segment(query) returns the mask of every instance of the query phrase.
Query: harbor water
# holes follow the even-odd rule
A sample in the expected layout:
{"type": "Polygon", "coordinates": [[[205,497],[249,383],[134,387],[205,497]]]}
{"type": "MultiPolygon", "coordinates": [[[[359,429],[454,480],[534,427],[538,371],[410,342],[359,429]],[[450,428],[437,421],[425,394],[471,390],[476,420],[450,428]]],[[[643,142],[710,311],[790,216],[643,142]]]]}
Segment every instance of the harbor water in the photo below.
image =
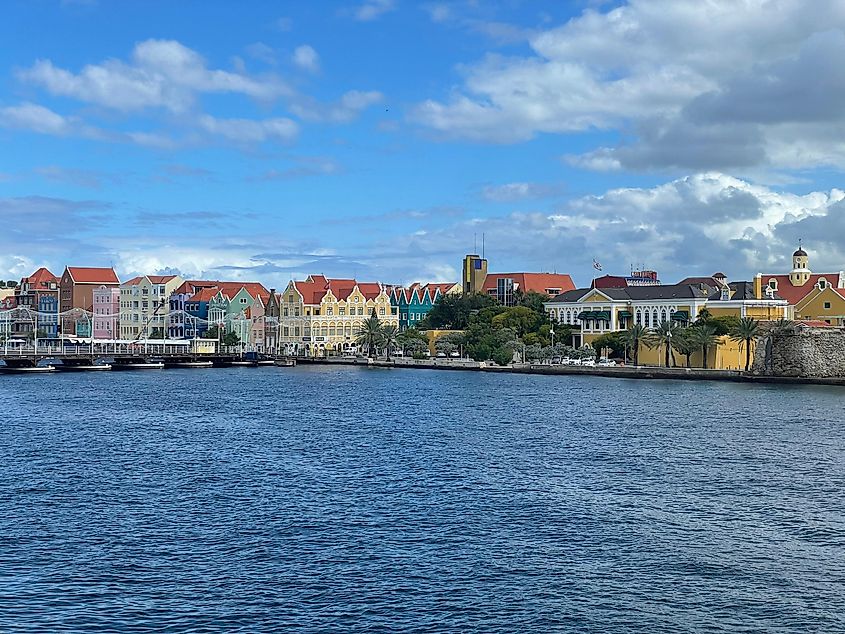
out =
{"type": "Polygon", "coordinates": [[[264,632],[845,632],[845,388],[719,383],[305,366],[294,368],[244,368],[0,376],[0,632],[264,632]]]}

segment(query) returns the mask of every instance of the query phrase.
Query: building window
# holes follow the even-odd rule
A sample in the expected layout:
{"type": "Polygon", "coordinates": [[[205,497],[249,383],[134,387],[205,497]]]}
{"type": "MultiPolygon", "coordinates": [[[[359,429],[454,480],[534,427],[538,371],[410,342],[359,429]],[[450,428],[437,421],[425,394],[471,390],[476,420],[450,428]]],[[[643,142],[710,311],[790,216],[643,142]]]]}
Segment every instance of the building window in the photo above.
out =
{"type": "Polygon", "coordinates": [[[777,290],[777,280],[775,279],[770,279],[768,283],[768,287],[773,290],[777,290]]]}
{"type": "Polygon", "coordinates": [[[650,327],[650,315],[649,311],[645,311],[644,318],[645,316],[644,325],[646,328],[650,327]]]}
{"type": "Polygon", "coordinates": [[[831,303],[829,302],[824,302],[824,308],[825,310],[829,310],[831,307],[831,303]]]}
{"type": "Polygon", "coordinates": [[[379,309],[379,313],[382,317],[383,316],[385,315],[385,307],[384,309],[383,307],[379,309]]]}
{"type": "Polygon", "coordinates": [[[333,308],[328,306],[326,314],[330,316],[332,316],[334,313],[333,308]]]}
{"type": "Polygon", "coordinates": [[[822,290],[826,289],[827,285],[827,283],[825,279],[820,279],[818,283],[818,287],[821,291],[822,290]]]}

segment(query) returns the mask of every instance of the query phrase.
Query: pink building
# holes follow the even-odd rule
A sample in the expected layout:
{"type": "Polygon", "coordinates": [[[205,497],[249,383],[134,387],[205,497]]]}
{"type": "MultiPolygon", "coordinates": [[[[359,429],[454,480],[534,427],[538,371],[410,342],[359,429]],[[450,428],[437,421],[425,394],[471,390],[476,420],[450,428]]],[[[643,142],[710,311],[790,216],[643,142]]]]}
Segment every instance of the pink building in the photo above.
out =
{"type": "Polygon", "coordinates": [[[93,339],[119,339],[119,332],[120,288],[102,285],[95,288],[92,293],[93,303],[93,339]]]}

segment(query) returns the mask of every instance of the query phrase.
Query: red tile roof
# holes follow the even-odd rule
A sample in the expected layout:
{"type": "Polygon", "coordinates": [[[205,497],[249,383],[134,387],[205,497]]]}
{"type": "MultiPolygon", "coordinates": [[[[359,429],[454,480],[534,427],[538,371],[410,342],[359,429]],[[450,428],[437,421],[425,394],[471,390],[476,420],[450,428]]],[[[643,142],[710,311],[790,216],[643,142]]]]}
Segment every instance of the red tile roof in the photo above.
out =
{"type": "Polygon", "coordinates": [[[777,280],[777,285],[776,294],[780,297],[788,301],[790,305],[795,305],[803,299],[811,292],[815,289],[820,278],[825,277],[828,283],[835,285],[839,279],[839,273],[824,273],[820,274],[812,274],[807,282],[801,286],[794,286],[791,282],[788,274],[772,275],[762,274],[762,288],[764,293],[771,279],[777,280]]]}
{"type": "Polygon", "coordinates": [[[219,291],[218,287],[205,287],[200,289],[190,297],[187,301],[205,302],[209,302],[212,298],[216,296],[219,291]]]}
{"type": "Polygon", "coordinates": [[[383,285],[377,282],[371,283],[360,283],[353,279],[329,279],[321,275],[311,275],[304,281],[294,281],[295,288],[302,295],[304,303],[312,305],[320,303],[327,291],[331,291],[338,300],[346,300],[353,291],[357,287],[366,299],[375,299],[382,291],[383,285]]]}
{"type": "Polygon", "coordinates": [[[120,282],[113,268],[85,267],[66,267],[74,283],[83,284],[119,284],[120,282]]]}
{"type": "Polygon", "coordinates": [[[152,284],[165,284],[170,281],[177,277],[174,275],[152,275],[147,277],[152,284]]]}
{"type": "Polygon", "coordinates": [[[519,289],[525,293],[530,292],[547,293],[546,289],[557,289],[552,294],[562,293],[570,290],[574,290],[575,286],[569,274],[541,273],[490,273],[486,277],[483,289],[487,291],[496,290],[498,279],[512,279],[519,289]]]}
{"type": "Polygon", "coordinates": [[[45,267],[41,267],[35,271],[32,275],[22,280],[22,282],[30,284],[34,286],[49,287],[50,283],[58,284],[60,280],[45,267]]]}
{"type": "Polygon", "coordinates": [[[795,323],[802,325],[812,327],[833,327],[832,325],[824,321],[818,320],[799,320],[795,323]]]}

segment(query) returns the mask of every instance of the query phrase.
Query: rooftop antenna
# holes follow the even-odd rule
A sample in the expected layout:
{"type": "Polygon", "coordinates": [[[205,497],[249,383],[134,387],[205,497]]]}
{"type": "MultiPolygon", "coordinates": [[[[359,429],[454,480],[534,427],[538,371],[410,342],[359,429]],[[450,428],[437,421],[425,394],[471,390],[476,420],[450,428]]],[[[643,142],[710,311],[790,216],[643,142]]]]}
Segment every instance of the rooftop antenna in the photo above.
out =
{"type": "Polygon", "coordinates": [[[477,253],[477,233],[474,233],[474,242],[473,253],[477,253]]]}
{"type": "Polygon", "coordinates": [[[485,233],[482,233],[482,259],[486,258],[485,257],[485,233]]]}

